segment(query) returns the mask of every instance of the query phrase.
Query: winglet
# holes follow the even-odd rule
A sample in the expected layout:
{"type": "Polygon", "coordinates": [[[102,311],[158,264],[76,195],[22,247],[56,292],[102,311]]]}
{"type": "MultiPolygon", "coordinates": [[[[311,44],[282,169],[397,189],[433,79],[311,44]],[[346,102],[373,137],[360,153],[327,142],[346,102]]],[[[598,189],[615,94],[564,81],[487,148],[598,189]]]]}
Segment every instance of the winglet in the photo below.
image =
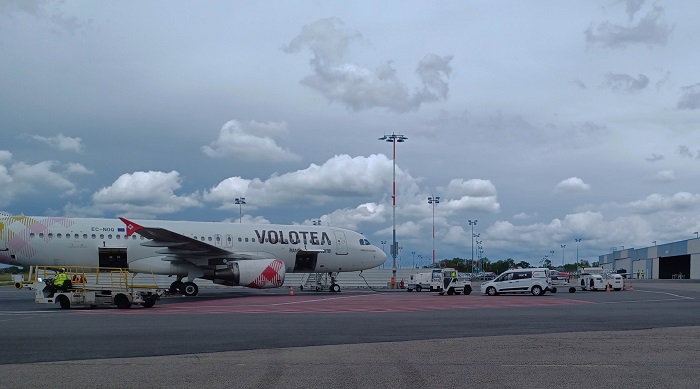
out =
{"type": "Polygon", "coordinates": [[[140,225],[134,222],[133,222],[121,217],[119,217],[120,220],[125,223],[126,227],[126,233],[127,237],[129,237],[134,233],[143,228],[144,227],[140,225]]]}

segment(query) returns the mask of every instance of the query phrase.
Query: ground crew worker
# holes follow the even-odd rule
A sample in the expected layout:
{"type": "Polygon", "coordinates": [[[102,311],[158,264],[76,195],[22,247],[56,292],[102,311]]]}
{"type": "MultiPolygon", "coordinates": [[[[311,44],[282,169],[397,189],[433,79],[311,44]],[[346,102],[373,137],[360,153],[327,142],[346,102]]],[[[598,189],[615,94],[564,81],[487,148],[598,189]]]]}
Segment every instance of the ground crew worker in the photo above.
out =
{"type": "Polygon", "coordinates": [[[65,273],[66,269],[65,268],[61,268],[55,278],[53,283],[56,290],[60,290],[58,289],[64,290],[67,285],[64,285],[68,279],[68,275],[65,273]]]}
{"type": "Polygon", "coordinates": [[[641,272],[641,278],[644,279],[645,279],[645,273],[643,269],[641,272]]]}

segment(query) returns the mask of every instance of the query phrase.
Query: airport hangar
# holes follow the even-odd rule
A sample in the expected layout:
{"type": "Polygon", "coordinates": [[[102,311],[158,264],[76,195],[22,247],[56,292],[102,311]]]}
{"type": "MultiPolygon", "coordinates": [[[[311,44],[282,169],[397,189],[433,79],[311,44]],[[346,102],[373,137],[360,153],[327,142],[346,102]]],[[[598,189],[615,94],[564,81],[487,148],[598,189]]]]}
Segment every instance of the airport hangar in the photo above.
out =
{"type": "Polygon", "coordinates": [[[674,279],[678,278],[691,279],[700,279],[700,239],[694,238],[686,240],[658,245],[637,249],[633,248],[613,251],[612,253],[599,256],[599,263],[603,268],[612,270],[625,269],[636,277],[637,272],[644,272],[645,278],[650,279],[674,279]]]}

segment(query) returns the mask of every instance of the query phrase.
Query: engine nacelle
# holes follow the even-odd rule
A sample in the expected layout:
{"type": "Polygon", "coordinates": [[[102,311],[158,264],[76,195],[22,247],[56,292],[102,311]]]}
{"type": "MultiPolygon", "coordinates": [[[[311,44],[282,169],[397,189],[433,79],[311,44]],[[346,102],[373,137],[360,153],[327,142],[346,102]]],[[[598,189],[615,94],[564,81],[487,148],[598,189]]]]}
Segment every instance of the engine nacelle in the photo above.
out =
{"type": "Polygon", "coordinates": [[[278,259],[260,259],[258,260],[242,260],[230,262],[231,266],[224,269],[210,270],[205,270],[204,277],[209,279],[213,279],[215,283],[233,286],[244,286],[254,288],[263,288],[280,287],[284,283],[285,275],[285,263],[278,259]]]}

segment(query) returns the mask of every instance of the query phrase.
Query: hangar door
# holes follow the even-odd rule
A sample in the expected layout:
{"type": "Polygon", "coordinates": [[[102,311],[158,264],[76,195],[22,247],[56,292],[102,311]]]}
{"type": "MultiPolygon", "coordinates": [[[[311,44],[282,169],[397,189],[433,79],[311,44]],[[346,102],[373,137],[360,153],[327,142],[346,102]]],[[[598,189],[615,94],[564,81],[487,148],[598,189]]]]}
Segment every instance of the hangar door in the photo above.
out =
{"type": "Polygon", "coordinates": [[[683,274],[687,279],[690,274],[690,256],[689,254],[683,255],[667,257],[659,257],[659,279],[669,279],[673,278],[673,275],[679,274],[683,274]]]}

